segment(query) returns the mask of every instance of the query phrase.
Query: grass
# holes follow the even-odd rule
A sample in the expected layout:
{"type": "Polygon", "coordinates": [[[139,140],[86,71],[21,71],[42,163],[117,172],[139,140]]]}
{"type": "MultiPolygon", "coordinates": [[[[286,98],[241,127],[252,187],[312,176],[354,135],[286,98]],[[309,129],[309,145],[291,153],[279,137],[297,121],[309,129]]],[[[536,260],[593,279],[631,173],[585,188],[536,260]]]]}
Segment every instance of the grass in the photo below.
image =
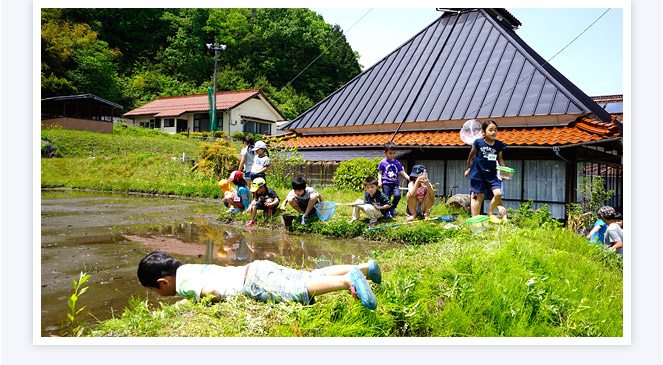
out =
{"type": "MultiPolygon", "coordinates": [[[[145,299],[132,298],[122,316],[95,325],[87,336],[410,336],[416,337],[441,336],[481,337],[486,336],[541,336],[545,337],[580,336],[623,337],[623,267],[620,258],[566,229],[550,218],[545,209],[534,211],[525,206],[511,214],[511,224],[493,226],[483,234],[474,234],[462,224],[468,215],[461,213],[457,222],[423,221],[366,232],[368,218],[348,225],[353,209],[344,205],[363,196],[362,192],[329,188],[318,189],[326,198],[339,204],[333,217],[328,222],[320,222],[314,216],[306,226],[293,225],[291,233],[313,233],[331,236],[403,243],[401,247],[371,254],[382,266],[383,282],[379,285],[371,284],[378,300],[378,309],[370,312],[345,292],[330,293],[320,297],[315,305],[260,303],[241,296],[213,305],[209,302],[180,306],[163,304],[151,309],[145,299]]],[[[190,165],[172,160],[170,153],[181,158],[181,152],[172,152],[172,143],[183,143],[177,138],[129,134],[118,137],[108,135],[108,155],[85,156],[41,159],[41,187],[65,187],[107,191],[142,192],[213,198],[219,198],[218,177],[190,172],[190,165]],[[133,151],[120,156],[111,154],[124,141],[133,151]],[[141,143],[146,146],[152,142],[153,150],[139,148],[141,143]]],[[[82,140],[68,136],[69,131],[56,131],[49,137],[61,151],[86,150],[90,132],[82,140]]],[[[241,226],[249,220],[248,213],[233,215],[220,212],[217,220],[241,226]]],[[[268,217],[259,212],[258,227],[273,229],[281,226],[279,216],[268,217]]],[[[380,220],[378,226],[405,222],[403,199],[398,209],[400,214],[392,221],[380,220]]],[[[432,217],[456,212],[439,203],[433,209],[432,217]]],[[[290,189],[272,186],[282,199],[290,189]]]]}
{"type": "Polygon", "coordinates": [[[146,300],[134,299],[121,317],[100,323],[90,335],[99,336],[270,336],[288,337],[305,336],[330,337],[342,336],[483,337],[538,337],[587,336],[618,337],[623,335],[622,308],[622,267],[619,259],[560,227],[537,230],[509,225],[494,228],[477,236],[464,229],[455,237],[424,245],[408,246],[386,251],[378,257],[383,273],[382,285],[371,284],[378,301],[378,309],[372,312],[364,308],[346,292],[331,293],[318,297],[317,303],[311,306],[288,303],[264,304],[239,295],[215,305],[207,302],[178,306],[162,304],[160,308],[148,308],[146,300]]]}

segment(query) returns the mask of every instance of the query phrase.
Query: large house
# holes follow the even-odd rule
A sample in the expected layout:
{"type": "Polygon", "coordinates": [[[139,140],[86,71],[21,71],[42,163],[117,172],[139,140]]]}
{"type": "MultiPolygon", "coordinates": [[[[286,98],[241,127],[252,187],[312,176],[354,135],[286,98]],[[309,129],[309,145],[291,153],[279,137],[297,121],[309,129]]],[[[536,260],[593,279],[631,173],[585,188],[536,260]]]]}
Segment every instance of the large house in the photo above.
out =
{"type": "Polygon", "coordinates": [[[612,114],[583,92],[526,44],[514,31],[522,24],[505,9],[455,9],[449,11],[391,53],[283,127],[288,135],[298,137],[288,140],[288,146],[295,146],[307,161],[342,161],[358,157],[382,157],[383,143],[393,140],[400,148],[397,158],[409,168],[416,164],[426,164],[432,181],[438,183],[438,194],[469,193],[469,183],[463,174],[470,149],[460,138],[459,130],[468,119],[494,119],[499,127],[498,138],[509,146],[504,152],[505,163],[516,170],[515,177],[504,182],[504,199],[507,207],[517,208],[523,201],[532,200],[536,208],[546,204],[554,217],[565,218],[565,205],[580,200],[581,187],[598,174],[609,180],[608,188],[617,192],[610,203],[618,208],[622,206],[622,118],[620,113],[612,114]]]}
{"type": "MultiPolygon", "coordinates": [[[[132,119],[134,126],[160,130],[169,133],[210,131],[210,119],[209,114],[210,106],[208,94],[196,94],[179,96],[161,97],[140,107],[127,112],[122,116],[132,119]]],[[[231,135],[236,132],[266,133],[271,135],[276,132],[276,123],[286,119],[283,115],[269,100],[259,88],[254,90],[230,91],[218,92],[216,101],[218,122],[216,130],[224,131],[231,135]]]]}

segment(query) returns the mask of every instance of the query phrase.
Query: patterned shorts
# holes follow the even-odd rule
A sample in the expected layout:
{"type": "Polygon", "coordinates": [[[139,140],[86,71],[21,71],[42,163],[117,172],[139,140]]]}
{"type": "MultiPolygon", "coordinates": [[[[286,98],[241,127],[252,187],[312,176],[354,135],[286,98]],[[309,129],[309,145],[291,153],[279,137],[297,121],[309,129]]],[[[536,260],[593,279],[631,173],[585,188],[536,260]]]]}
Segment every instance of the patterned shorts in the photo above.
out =
{"type": "Polygon", "coordinates": [[[259,260],[251,263],[248,270],[243,290],[244,294],[254,299],[265,302],[271,301],[278,302],[288,302],[292,301],[301,303],[305,305],[313,304],[314,299],[309,297],[306,282],[312,277],[321,275],[316,273],[307,271],[303,271],[287,268],[270,261],[259,260]]]}

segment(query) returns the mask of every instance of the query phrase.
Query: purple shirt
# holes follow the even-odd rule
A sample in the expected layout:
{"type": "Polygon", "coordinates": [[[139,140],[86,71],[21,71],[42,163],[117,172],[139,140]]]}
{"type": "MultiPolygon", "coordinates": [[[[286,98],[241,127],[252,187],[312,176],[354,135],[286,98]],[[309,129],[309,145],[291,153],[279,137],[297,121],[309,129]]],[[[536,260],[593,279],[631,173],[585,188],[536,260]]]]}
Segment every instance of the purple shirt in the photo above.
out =
{"type": "Polygon", "coordinates": [[[378,170],[382,172],[382,185],[391,184],[398,185],[398,180],[399,172],[404,170],[399,161],[395,160],[391,161],[384,157],[378,165],[378,170]]]}

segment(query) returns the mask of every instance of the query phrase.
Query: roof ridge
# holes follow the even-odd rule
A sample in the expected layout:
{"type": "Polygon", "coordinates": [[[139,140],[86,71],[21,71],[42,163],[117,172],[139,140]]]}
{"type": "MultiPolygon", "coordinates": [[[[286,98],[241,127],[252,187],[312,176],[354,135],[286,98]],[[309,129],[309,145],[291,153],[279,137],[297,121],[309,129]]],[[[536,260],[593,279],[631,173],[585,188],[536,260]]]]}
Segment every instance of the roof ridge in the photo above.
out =
{"type": "MultiPolygon", "coordinates": [[[[247,92],[254,93],[254,94],[259,92],[262,90],[259,88],[257,89],[238,90],[222,91],[217,91],[217,95],[221,94],[222,95],[235,94],[244,93],[249,93],[247,92]]],[[[202,93],[198,94],[180,95],[168,96],[158,97],[156,100],[174,99],[179,98],[184,98],[202,96],[206,96],[209,94],[205,93],[202,93]]]]}

